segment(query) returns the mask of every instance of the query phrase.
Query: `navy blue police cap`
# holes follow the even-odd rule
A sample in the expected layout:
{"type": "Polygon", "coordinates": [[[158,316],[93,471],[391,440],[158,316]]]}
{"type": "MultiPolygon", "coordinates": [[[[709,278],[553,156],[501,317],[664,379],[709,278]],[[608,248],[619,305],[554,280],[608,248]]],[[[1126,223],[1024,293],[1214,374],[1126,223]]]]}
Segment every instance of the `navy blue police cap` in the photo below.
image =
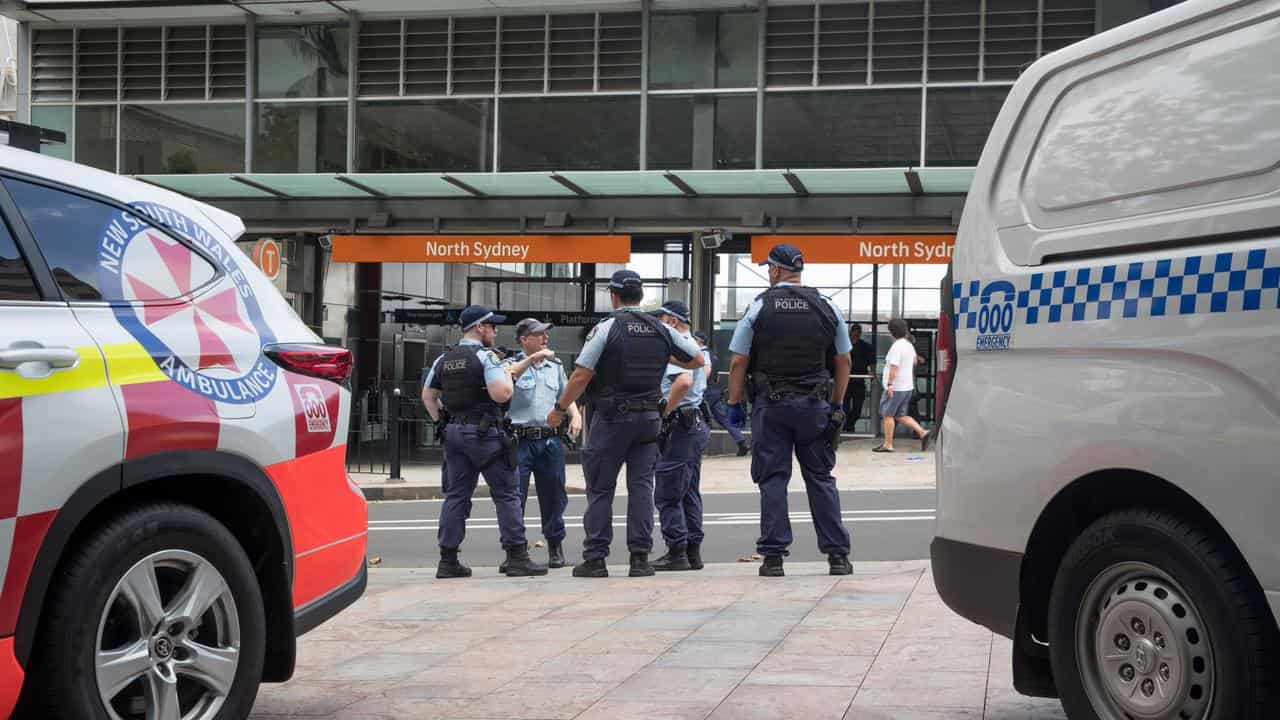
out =
{"type": "Polygon", "coordinates": [[[642,280],[639,274],[634,271],[624,269],[616,271],[612,274],[609,286],[611,290],[620,290],[626,288],[638,288],[642,287],[642,280]]]}
{"type": "Polygon", "coordinates": [[[787,243],[781,243],[773,246],[766,261],[758,265],[772,265],[788,271],[799,272],[803,270],[804,266],[803,255],[799,248],[787,243]]]}
{"type": "Polygon", "coordinates": [[[468,331],[481,324],[491,324],[496,325],[501,324],[506,321],[506,316],[498,315],[481,306],[473,305],[464,309],[459,316],[459,322],[464,332],[468,331]]]}
{"type": "Polygon", "coordinates": [[[662,306],[653,312],[656,315],[669,315],[686,324],[690,322],[689,318],[690,314],[688,306],[683,301],[675,300],[671,300],[662,304],[662,306]]]}

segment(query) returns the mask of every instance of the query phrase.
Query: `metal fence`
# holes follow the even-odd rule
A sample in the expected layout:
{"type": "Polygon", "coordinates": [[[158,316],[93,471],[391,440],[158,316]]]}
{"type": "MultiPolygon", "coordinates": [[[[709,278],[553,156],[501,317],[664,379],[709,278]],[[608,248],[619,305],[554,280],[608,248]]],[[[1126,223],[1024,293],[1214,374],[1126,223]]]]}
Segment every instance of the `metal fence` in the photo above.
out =
{"type": "Polygon", "coordinates": [[[353,473],[374,473],[399,477],[403,464],[421,464],[439,460],[441,451],[435,428],[420,400],[420,388],[417,382],[407,381],[400,383],[383,383],[359,389],[353,394],[352,411],[348,436],[347,469],[353,473]]]}

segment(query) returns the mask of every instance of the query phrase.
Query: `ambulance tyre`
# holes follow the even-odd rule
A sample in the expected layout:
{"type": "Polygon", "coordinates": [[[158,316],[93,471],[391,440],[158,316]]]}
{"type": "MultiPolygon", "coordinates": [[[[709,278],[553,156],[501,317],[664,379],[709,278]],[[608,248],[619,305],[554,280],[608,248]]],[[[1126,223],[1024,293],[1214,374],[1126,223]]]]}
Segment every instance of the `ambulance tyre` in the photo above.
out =
{"type": "Polygon", "coordinates": [[[1068,717],[1083,720],[1122,720],[1141,717],[1162,720],[1262,720],[1275,717],[1276,627],[1261,590],[1237,549],[1218,533],[1165,511],[1129,510],[1106,515],[1089,526],[1070,546],[1059,568],[1050,599],[1048,636],[1054,679],[1068,717]]]}
{"type": "Polygon", "coordinates": [[[88,720],[244,720],[252,709],[262,674],[265,649],[264,602],[250,561],[234,536],[212,516],[187,504],[157,503],[128,511],[97,529],[64,561],[44,615],[27,679],[41,683],[31,699],[46,706],[32,717],[77,718],[88,720]]]}

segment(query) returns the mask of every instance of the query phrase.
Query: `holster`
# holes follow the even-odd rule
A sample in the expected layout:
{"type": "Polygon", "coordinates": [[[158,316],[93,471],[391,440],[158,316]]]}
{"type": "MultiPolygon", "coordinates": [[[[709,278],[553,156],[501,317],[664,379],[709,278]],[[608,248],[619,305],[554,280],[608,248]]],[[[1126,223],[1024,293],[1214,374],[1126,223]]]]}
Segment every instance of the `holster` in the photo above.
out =
{"type": "Polygon", "coordinates": [[[832,412],[830,420],[824,432],[824,436],[833,451],[837,451],[842,438],[842,432],[845,421],[845,412],[838,410],[832,412]]]}
{"type": "Polygon", "coordinates": [[[675,421],[674,415],[669,416],[663,416],[660,431],[657,440],[658,447],[660,454],[665,455],[669,448],[671,435],[675,421]]]}
{"type": "Polygon", "coordinates": [[[518,448],[519,444],[510,420],[504,420],[500,428],[500,439],[504,457],[509,467],[513,468],[517,467],[518,461],[518,448]]]}

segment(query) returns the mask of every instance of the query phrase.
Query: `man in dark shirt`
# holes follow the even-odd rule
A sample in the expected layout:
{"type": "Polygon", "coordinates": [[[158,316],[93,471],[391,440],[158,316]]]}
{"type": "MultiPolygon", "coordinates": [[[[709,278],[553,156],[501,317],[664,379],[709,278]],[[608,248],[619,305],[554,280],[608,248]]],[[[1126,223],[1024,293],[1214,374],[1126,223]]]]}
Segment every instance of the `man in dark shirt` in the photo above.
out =
{"type": "Polygon", "coordinates": [[[851,375],[845,397],[845,405],[846,419],[845,430],[852,432],[861,414],[867,391],[867,376],[871,375],[875,359],[872,344],[862,339],[862,326],[858,323],[852,323],[849,328],[852,349],[851,375]]]}

